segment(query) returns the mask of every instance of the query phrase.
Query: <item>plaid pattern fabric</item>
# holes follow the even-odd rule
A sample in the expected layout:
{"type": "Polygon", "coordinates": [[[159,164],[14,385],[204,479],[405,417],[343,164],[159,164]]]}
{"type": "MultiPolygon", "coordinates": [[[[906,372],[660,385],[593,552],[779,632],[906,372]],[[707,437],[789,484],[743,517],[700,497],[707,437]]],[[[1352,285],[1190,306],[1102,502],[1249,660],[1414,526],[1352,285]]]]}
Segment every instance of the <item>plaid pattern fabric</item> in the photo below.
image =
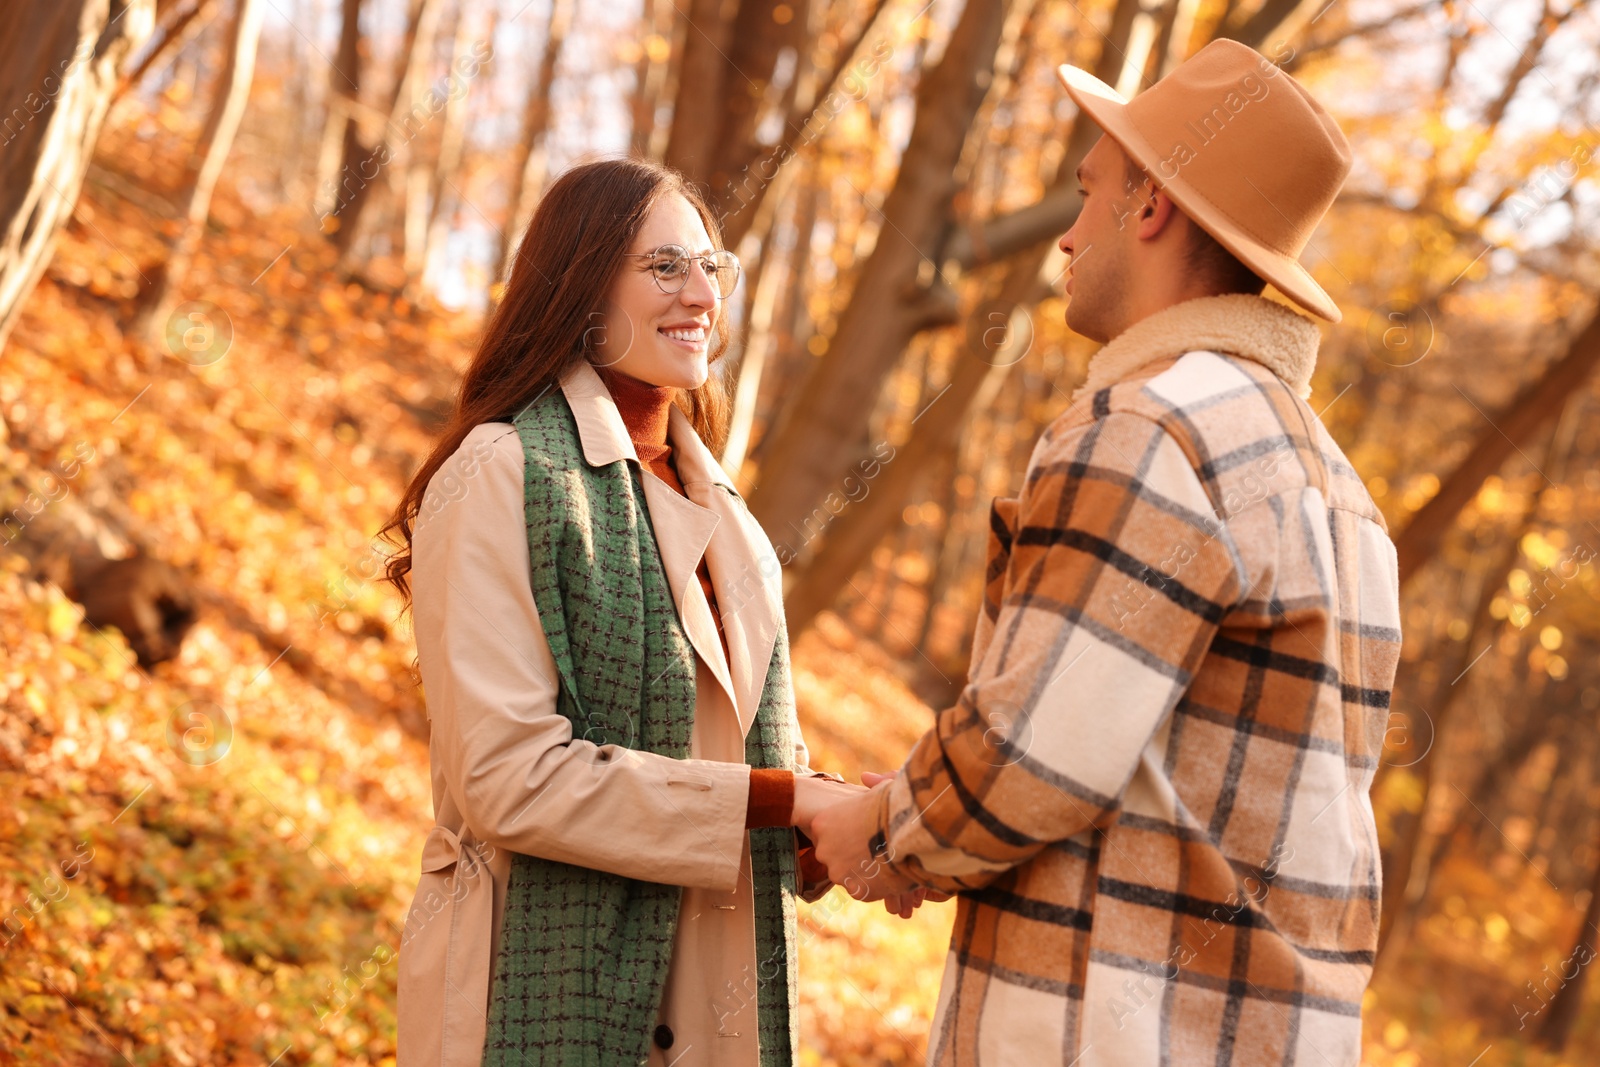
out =
{"type": "Polygon", "coordinates": [[[929,1064],[1295,1065],[1353,1067],[1360,1061],[1360,1007],[1377,943],[1379,852],[1368,792],[1380,755],[1400,637],[1394,548],[1363,484],[1308,406],[1261,362],[1197,351],[1163,357],[1071,404],[1036,445],[1019,499],[995,501],[984,607],[977,624],[969,685],[918,744],[884,797],[880,815],[888,865],[921,883],[960,892],[953,939],[928,1055],[929,1064]]]}
{"type": "MultiPolygon", "coordinates": [[[[625,460],[592,469],[583,458],[576,424],[563,394],[555,391],[516,419],[525,457],[526,513],[532,592],[562,684],[557,709],[572,721],[575,737],[684,759],[690,753],[696,678],[693,648],[682,628],[656,545],[639,476],[625,460]]],[[[519,853],[512,860],[490,1000],[483,1064],[578,1067],[630,1067],[645,1063],[668,973],[683,890],[519,853]]],[[[757,950],[766,964],[758,975],[757,1004],[762,1067],[791,1067],[795,1049],[795,860],[793,831],[783,828],[750,834],[757,950]]],[[[766,687],[745,747],[753,766],[789,768],[793,762],[792,703],[785,643],[779,640],[769,667],[766,687]]]]}

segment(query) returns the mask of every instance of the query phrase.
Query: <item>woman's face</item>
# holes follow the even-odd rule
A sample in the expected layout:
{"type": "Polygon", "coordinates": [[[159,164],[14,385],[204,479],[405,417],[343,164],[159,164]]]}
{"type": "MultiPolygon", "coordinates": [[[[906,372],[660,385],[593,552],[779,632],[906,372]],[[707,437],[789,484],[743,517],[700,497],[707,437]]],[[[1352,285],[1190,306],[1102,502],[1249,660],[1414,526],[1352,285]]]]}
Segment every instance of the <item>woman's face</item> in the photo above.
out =
{"type": "MultiPolygon", "coordinates": [[[[622,268],[608,296],[603,329],[590,337],[594,353],[593,362],[655,386],[694,389],[704,384],[709,374],[708,354],[720,306],[718,291],[701,260],[692,264],[680,290],[665,294],[654,279],[651,259],[637,255],[624,258],[622,268]]],[[[650,212],[628,253],[649,254],[664,245],[678,245],[697,257],[715,251],[701,216],[687,200],[675,193],[663,197],[650,212]]]]}

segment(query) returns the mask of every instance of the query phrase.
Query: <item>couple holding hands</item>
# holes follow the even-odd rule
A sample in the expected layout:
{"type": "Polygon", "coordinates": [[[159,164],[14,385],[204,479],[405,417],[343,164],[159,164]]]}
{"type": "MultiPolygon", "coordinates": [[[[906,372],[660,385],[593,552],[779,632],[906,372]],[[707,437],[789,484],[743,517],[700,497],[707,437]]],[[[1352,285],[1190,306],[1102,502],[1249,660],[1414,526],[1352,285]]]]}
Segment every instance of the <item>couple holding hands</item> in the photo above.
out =
{"type": "Polygon", "coordinates": [[[725,435],[728,398],[710,369],[729,339],[725,303],[740,275],[703,200],[672,171],[632,159],[581,164],[555,182],[539,206],[441,439],[408,488],[393,523],[405,542],[389,576],[410,597],[429,711],[435,816],[399,955],[399,1067],[491,1065],[789,1067],[798,1063],[796,904],[837,886],[898,913],[955,897],[954,933],[927,1052],[930,1065],[1355,1064],[1378,927],[1378,848],[1368,789],[1380,755],[1400,635],[1395,556],[1380,513],[1307,402],[1320,332],[1340,312],[1297,260],[1351,166],[1339,127],[1297,82],[1246,46],[1219,40],[1130,102],[1081,70],[1060,68],[1066,91],[1104,134],[1078,169],[1084,207],[1060,247],[1071,256],[1069,326],[1101,343],[1084,384],[1035,446],[1016,499],[996,499],[968,683],[896,771],[854,785],[812,770],[793,704],[779,568],[770,543],[713,455],[725,435]]]}

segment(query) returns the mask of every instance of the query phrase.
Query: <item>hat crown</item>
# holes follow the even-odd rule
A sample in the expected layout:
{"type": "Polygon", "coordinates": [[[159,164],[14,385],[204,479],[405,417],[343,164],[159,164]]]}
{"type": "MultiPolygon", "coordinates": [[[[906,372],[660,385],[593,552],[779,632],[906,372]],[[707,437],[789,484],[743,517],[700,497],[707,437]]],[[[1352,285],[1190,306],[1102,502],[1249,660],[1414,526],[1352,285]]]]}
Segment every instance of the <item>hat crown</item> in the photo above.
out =
{"type": "Polygon", "coordinates": [[[1127,103],[1128,124],[1153,152],[1139,160],[1155,180],[1209,232],[1206,218],[1183,201],[1199,198],[1257,242],[1280,254],[1297,259],[1342,186],[1352,164],[1349,146],[1335,121],[1299,83],[1251,48],[1228,39],[1208,44],[1162,80],[1127,103]]]}
{"type": "Polygon", "coordinates": [[[1352,153],[1336,122],[1298,82],[1251,48],[1228,39],[1209,43],[1159,83],[1130,102],[1091,73],[1064,64],[1056,70],[1065,88],[1086,116],[1102,128],[1151,177],[1186,216],[1301,308],[1334,323],[1340,320],[1339,308],[1297,259],[1349,173],[1352,153]]]}

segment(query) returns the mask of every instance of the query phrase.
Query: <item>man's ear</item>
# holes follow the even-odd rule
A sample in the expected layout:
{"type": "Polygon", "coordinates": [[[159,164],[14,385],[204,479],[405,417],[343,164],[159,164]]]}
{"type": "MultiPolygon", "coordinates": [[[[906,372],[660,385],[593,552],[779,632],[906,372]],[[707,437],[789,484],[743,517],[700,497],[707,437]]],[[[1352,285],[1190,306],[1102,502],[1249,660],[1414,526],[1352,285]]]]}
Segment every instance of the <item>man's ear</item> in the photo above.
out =
{"type": "Polygon", "coordinates": [[[1136,223],[1136,236],[1142,240],[1152,240],[1178,224],[1178,220],[1183,214],[1165,192],[1147,183],[1139,192],[1139,199],[1134,215],[1136,223]]]}

